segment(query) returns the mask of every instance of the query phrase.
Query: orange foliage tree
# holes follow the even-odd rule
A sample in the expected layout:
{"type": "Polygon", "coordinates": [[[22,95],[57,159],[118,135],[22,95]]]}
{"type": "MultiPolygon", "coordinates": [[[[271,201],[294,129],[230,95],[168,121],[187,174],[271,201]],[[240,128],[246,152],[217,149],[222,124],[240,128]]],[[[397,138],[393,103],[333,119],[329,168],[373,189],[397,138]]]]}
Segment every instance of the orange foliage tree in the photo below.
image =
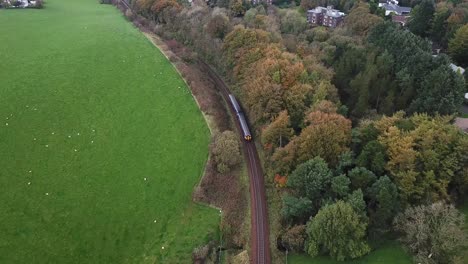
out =
{"type": "Polygon", "coordinates": [[[300,135],[292,139],[290,143],[286,147],[278,149],[273,156],[273,161],[282,168],[287,170],[314,157],[320,156],[330,164],[336,164],[340,155],[349,150],[349,145],[351,141],[351,121],[336,113],[327,113],[319,111],[313,111],[306,117],[306,121],[309,125],[303,129],[300,135]]]}

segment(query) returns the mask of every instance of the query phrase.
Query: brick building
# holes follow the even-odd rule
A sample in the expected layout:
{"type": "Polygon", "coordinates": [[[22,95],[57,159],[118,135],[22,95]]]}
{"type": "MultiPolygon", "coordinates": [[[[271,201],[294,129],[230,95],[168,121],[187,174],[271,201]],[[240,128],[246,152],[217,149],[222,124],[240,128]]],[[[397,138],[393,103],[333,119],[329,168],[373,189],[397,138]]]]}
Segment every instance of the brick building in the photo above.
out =
{"type": "Polygon", "coordinates": [[[342,22],[345,15],[344,13],[339,11],[335,9],[334,10],[332,6],[323,7],[319,6],[314,9],[310,10],[307,11],[307,21],[312,24],[335,28],[336,27],[342,22]]]}

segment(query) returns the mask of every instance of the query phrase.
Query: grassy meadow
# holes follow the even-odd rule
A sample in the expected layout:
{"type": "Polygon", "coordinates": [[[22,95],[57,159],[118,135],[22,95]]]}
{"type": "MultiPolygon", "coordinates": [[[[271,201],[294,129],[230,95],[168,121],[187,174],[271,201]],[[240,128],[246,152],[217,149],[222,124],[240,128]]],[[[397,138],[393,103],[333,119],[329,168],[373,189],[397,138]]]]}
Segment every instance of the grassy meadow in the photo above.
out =
{"type": "Polygon", "coordinates": [[[173,67],[157,49],[112,6],[98,4],[98,0],[48,0],[43,10],[0,10],[0,122],[0,263],[189,263],[192,249],[219,235],[219,211],[195,204],[190,200],[193,187],[199,181],[208,153],[209,131],[188,89],[173,67]]]}

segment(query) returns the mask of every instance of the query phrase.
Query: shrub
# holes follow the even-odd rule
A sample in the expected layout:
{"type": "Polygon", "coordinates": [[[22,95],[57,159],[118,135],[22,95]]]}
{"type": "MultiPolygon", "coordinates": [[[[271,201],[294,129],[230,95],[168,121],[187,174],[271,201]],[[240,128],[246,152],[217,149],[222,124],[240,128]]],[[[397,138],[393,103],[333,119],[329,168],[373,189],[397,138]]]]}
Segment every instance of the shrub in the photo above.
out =
{"type": "Polygon", "coordinates": [[[131,21],[133,21],[135,18],[135,14],[129,9],[128,8],[125,12],[125,15],[127,18],[128,19],[131,21]]]}
{"type": "Polygon", "coordinates": [[[221,173],[225,173],[229,171],[236,165],[240,163],[242,157],[241,156],[239,146],[239,142],[235,133],[228,130],[214,136],[212,147],[212,152],[217,165],[217,170],[221,173]]]}
{"type": "Polygon", "coordinates": [[[34,8],[41,9],[44,7],[44,1],[42,0],[36,0],[36,4],[35,4],[34,8]]]}
{"type": "Polygon", "coordinates": [[[283,246],[287,248],[290,251],[299,252],[299,253],[304,251],[304,247],[307,236],[306,231],[306,226],[304,225],[299,225],[289,228],[281,237],[281,241],[283,246]]]}

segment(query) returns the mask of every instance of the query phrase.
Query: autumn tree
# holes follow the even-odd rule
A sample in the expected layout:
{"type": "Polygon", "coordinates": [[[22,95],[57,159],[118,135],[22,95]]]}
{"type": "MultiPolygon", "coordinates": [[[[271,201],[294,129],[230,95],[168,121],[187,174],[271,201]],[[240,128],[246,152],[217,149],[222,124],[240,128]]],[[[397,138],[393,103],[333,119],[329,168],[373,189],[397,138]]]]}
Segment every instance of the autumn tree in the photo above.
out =
{"type": "Polygon", "coordinates": [[[246,25],[253,28],[262,29],[266,29],[266,23],[268,23],[268,16],[267,16],[265,8],[261,5],[258,6],[250,9],[245,13],[243,21],[246,25]]]}
{"type": "Polygon", "coordinates": [[[345,23],[346,27],[350,28],[353,32],[359,35],[364,36],[375,26],[384,20],[380,17],[371,13],[367,4],[361,2],[357,4],[345,18],[345,23]]]}
{"type": "Polygon", "coordinates": [[[290,251],[299,253],[304,251],[304,247],[307,236],[306,231],[306,225],[297,225],[287,229],[281,236],[281,245],[290,251]]]}
{"type": "Polygon", "coordinates": [[[340,115],[335,113],[324,113],[320,111],[316,111],[311,113],[307,116],[306,121],[309,125],[303,129],[300,135],[292,140],[289,144],[296,149],[291,153],[296,153],[295,162],[297,164],[308,160],[314,157],[320,156],[332,164],[336,164],[340,155],[348,150],[348,145],[351,139],[351,121],[340,115]]]}
{"type": "Polygon", "coordinates": [[[389,158],[386,168],[394,178],[405,200],[411,199],[413,197],[417,199],[421,196],[423,191],[420,185],[418,185],[416,179],[417,173],[415,165],[417,151],[414,149],[415,145],[414,138],[406,133],[402,133],[398,128],[393,126],[388,129],[384,134],[379,137],[379,142],[385,146],[387,150],[387,154],[389,158]]]}
{"type": "Polygon", "coordinates": [[[206,31],[213,37],[222,39],[227,34],[229,27],[229,19],[227,15],[221,12],[214,13],[214,11],[211,17],[206,26],[206,31]]]}
{"type": "Polygon", "coordinates": [[[214,159],[217,165],[217,170],[221,173],[225,173],[232,169],[236,165],[240,163],[242,157],[240,153],[239,142],[237,137],[235,133],[231,131],[227,130],[223,132],[214,136],[213,142],[211,147],[214,159]]]}
{"type": "Polygon", "coordinates": [[[324,206],[307,224],[308,244],[307,250],[310,255],[314,256],[318,255],[319,249],[322,249],[335,259],[339,261],[361,257],[369,252],[370,248],[365,239],[367,224],[361,220],[359,216],[347,202],[339,201],[333,204],[324,206]]]}
{"type": "Polygon", "coordinates": [[[244,15],[246,11],[246,7],[244,5],[242,0],[230,0],[229,3],[229,9],[231,10],[231,14],[238,17],[244,15]]]}
{"type": "Polygon", "coordinates": [[[258,58],[259,47],[267,44],[271,42],[269,35],[266,31],[261,30],[247,29],[242,26],[236,26],[226,37],[223,43],[223,54],[227,61],[226,60],[227,65],[234,68],[233,72],[236,76],[243,75],[241,68],[248,68],[251,63],[255,62],[258,58]]]}
{"type": "Polygon", "coordinates": [[[273,145],[273,148],[282,147],[286,144],[293,135],[293,131],[290,127],[289,116],[287,111],[282,111],[274,120],[274,121],[267,126],[262,132],[262,141],[264,145],[271,144],[273,145]]]}
{"type": "MultiPolygon", "coordinates": [[[[415,114],[408,118],[404,118],[400,112],[391,117],[384,117],[373,124],[379,133],[378,142],[385,150],[387,161],[385,167],[387,174],[398,187],[403,203],[426,202],[432,202],[449,197],[451,182],[459,182],[454,189],[463,194],[466,172],[467,160],[462,153],[467,150],[466,141],[466,136],[451,124],[451,117],[443,116],[432,117],[426,114],[415,114]]],[[[382,150],[380,146],[374,150],[379,154],[382,150]]],[[[372,156],[372,149],[365,149],[370,152],[365,156],[372,156]]]]}
{"type": "Polygon", "coordinates": [[[463,231],[465,218],[453,205],[449,205],[442,202],[432,204],[410,207],[401,214],[396,217],[394,225],[396,230],[403,234],[401,241],[415,257],[415,262],[428,263],[450,263],[455,254],[466,245],[467,239],[466,235],[463,231]]]}
{"type": "Polygon", "coordinates": [[[449,45],[449,52],[454,59],[461,65],[466,67],[467,65],[468,67],[468,24],[465,24],[465,25],[459,28],[456,32],[453,38],[450,40],[449,45]]]}

